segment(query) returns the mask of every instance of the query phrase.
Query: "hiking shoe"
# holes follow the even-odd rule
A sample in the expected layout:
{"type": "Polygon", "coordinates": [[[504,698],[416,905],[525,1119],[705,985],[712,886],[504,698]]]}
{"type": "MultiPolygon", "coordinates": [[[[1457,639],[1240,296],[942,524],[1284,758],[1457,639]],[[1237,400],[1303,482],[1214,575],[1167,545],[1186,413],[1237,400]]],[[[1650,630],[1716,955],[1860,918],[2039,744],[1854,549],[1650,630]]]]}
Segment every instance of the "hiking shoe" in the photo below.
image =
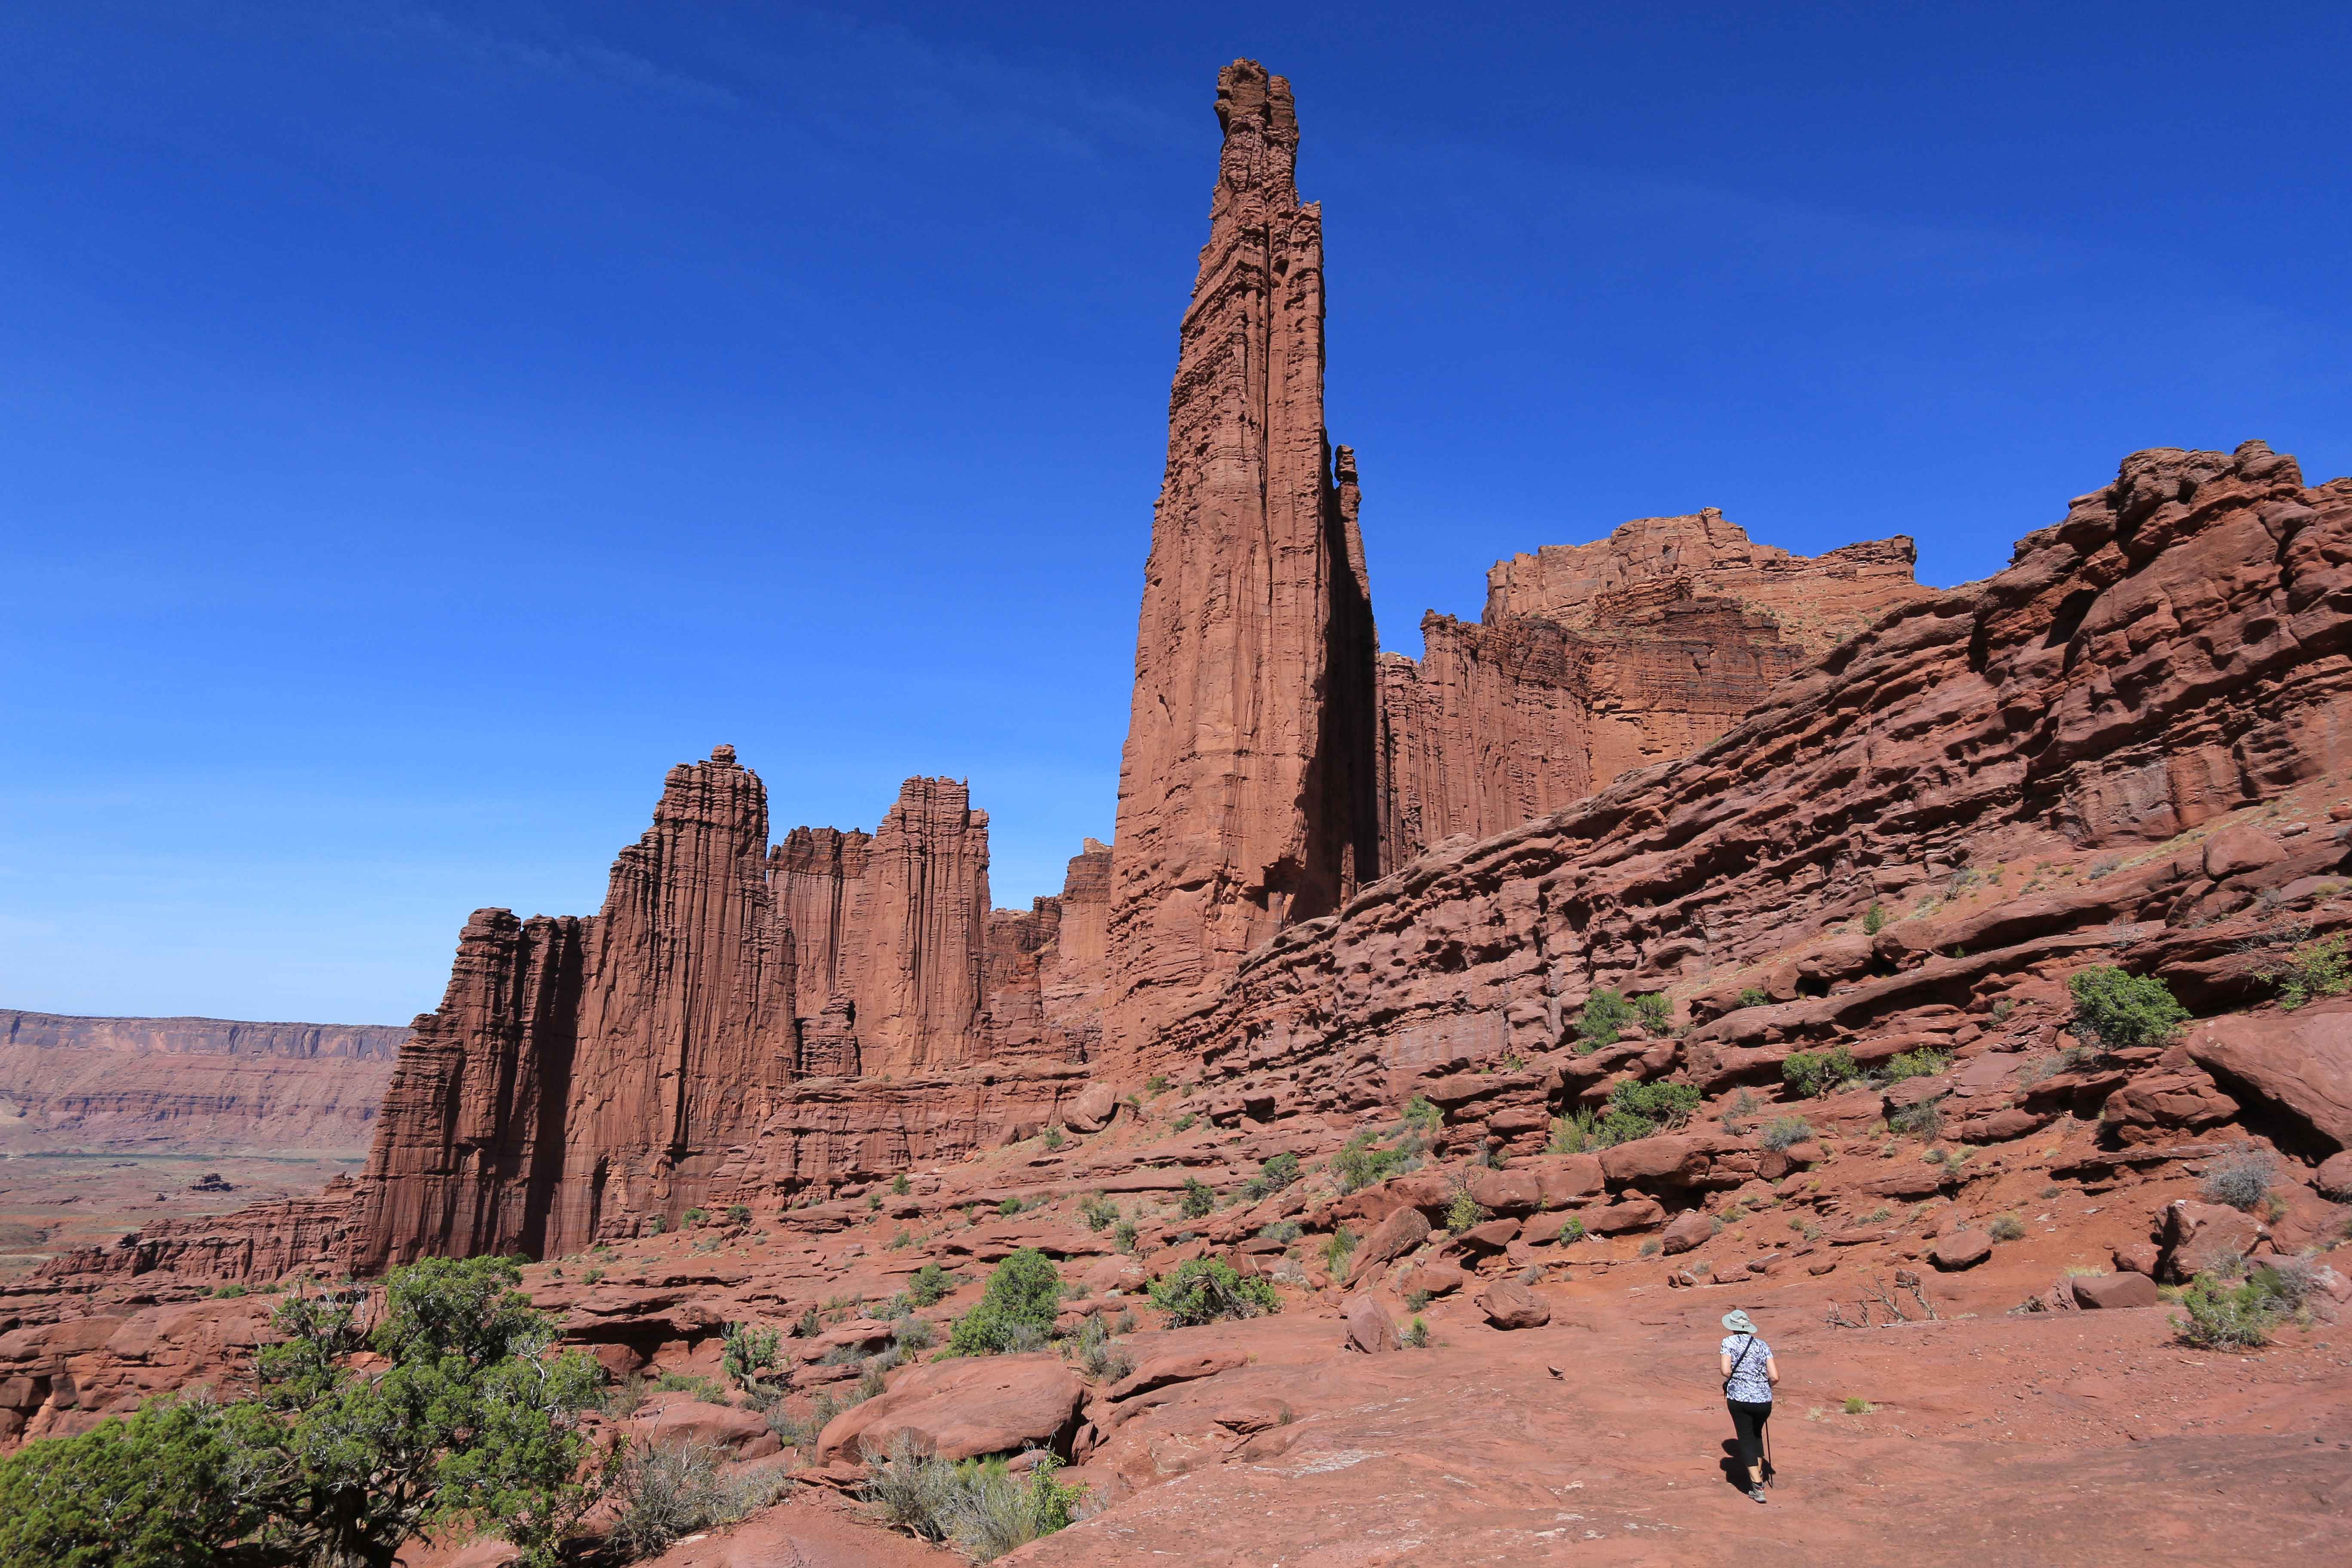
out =
{"type": "Polygon", "coordinates": [[[1760,1505],[1769,1501],[1764,1489],[1760,1484],[1751,1487],[1748,1494],[1753,1500],[1760,1505]]]}

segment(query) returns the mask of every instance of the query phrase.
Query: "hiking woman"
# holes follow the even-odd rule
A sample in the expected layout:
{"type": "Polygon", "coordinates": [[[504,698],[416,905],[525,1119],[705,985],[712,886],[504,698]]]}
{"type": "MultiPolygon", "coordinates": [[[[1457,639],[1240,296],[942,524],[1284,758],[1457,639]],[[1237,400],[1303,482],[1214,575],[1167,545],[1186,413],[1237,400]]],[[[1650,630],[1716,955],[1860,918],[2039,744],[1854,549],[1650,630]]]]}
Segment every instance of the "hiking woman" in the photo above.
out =
{"type": "Polygon", "coordinates": [[[1780,1377],[1769,1344],[1758,1336],[1753,1321],[1744,1310],[1736,1310],[1721,1318],[1722,1327],[1730,1331],[1719,1346],[1719,1365],[1727,1405],[1735,1428],[1738,1462],[1750,1496],[1759,1504],[1768,1501],[1763,1485],[1762,1435],[1772,1410],[1772,1387],[1780,1377]]]}

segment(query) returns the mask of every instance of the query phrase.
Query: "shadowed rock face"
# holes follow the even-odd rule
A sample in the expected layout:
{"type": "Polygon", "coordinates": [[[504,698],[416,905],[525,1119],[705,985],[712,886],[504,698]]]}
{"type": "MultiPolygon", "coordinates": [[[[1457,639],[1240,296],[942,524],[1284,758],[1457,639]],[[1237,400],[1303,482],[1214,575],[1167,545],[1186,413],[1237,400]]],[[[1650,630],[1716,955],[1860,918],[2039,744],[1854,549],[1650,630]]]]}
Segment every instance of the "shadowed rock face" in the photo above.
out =
{"type": "Polygon", "coordinates": [[[1160,1023],[1285,924],[1329,912],[1377,871],[1372,624],[1359,533],[1352,453],[1333,454],[1323,426],[1324,303],[1320,209],[1298,203],[1294,176],[1298,132],[1287,82],[1244,60],[1221,72],[1216,106],[1224,138],[1208,241],[1181,330],[1165,476],[1156,512],[1139,622],[1131,723],[1122,757],[1109,940],[1114,992],[1106,1029],[1112,1059],[1133,1058],[1160,1023]]]}
{"type": "Polygon", "coordinates": [[[1488,608],[1478,625],[1433,614],[1424,617],[1422,661],[1384,654],[1380,660],[1382,863],[1394,868],[1450,837],[1486,837],[1572,803],[1633,768],[1685,754],[1723,732],[1763,700],[1767,689],[1892,608],[1931,593],[1912,579],[1913,543],[1902,536],[1805,558],[1759,545],[1712,509],[1692,516],[1631,521],[1592,545],[1547,548],[1499,563],[1489,572],[1488,608]]]}

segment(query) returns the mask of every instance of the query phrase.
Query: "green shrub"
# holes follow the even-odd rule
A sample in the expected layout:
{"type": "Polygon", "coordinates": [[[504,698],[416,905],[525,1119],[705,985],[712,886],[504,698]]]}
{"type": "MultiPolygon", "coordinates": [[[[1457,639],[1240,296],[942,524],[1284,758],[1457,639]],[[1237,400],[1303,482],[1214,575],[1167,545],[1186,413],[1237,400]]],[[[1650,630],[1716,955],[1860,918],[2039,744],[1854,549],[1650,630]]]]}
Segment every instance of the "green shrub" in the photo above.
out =
{"type": "Polygon", "coordinates": [[[1874,900],[1864,915],[1862,924],[1865,934],[1874,936],[1880,932],[1887,922],[1887,915],[1882,905],[1874,900]]]}
{"type": "Polygon", "coordinates": [[[1014,1477],[1001,1458],[950,1463],[922,1452],[911,1433],[901,1431],[887,1457],[869,1451],[865,1495],[880,1517],[928,1541],[952,1542],[975,1561],[986,1563],[1073,1523],[1087,1489],[1053,1479],[1062,1461],[1049,1454],[1021,1477],[1014,1477]]]}
{"type": "Polygon", "coordinates": [[[2113,1049],[2167,1044],[2176,1038],[2190,1015],[2174,999],[2163,979],[2153,975],[2134,975],[2116,966],[2095,966],[2076,972],[2067,983],[2074,1002],[2073,1026],[2077,1037],[2113,1049]]]}
{"type": "Polygon", "coordinates": [[[866,1196],[866,1207],[869,1212],[877,1212],[883,1207],[881,1198],[878,1194],[871,1194],[866,1196]]]}
{"type": "Polygon", "coordinates": [[[1213,1189],[1196,1178],[1186,1177],[1179,1210],[1185,1218],[1197,1219],[1207,1216],[1215,1207],[1215,1195],[1213,1189]]]}
{"type": "Polygon", "coordinates": [[[730,1323],[725,1326],[721,1365],[726,1374],[746,1391],[757,1391],[761,1386],[760,1373],[777,1365],[782,1335],[777,1331],[749,1324],[730,1323]]]}
{"type": "Polygon", "coordinates": [[[1000,1217],[1013,1217],[1023,1212],[1024,1206],[1022,1200],[1017,1197],[1005,1197],[997,1207],[1000,1217]]]}
{"type": "Polygon", "coordinates": [[[1276,1154],[1264,1163],[1256,1180],[1266,1194],[1282,1191],[1300,1179],[1302,1173],[1300,1161],[1296,1153],[1286,1152],[1276,1154]]]}
{"type": "Polygon", "coordinates": [[[1654,1035],[1664,1035],[1670,1032],[1672,1025],[1672,1002],[1664,993],[1654,993],[1630,998],[1631,1004],[1637,1017],[1646,1030],[1654,1035]]]}
{"type": "Polygon", "coordinates": [[[661,1236],[666,1232],[667,1225],[665,1218],[659,1215],[653,1215],[644,1222],[644,1231],[647,1236],[656,1237],[661,1236]]]}
{"type": "Polygon", "coordinates": [[[1899,1109],[1887,1118],[1890,1131],[1932,1142],[1941,1134],[1943,1127],[1943,1095],[1914,1105],[1899,1109]]]}
{"type": "Polygon", "coordinates": [[[2285,958],[2274,960],[2252,971],[2254,977],[2277,988],[2282,1010],[2296,1010],[2314,997],[2341,994],[2352,986],[2352,961],[2347,961],[2346,936],[2340,932],[2297,947],[2285,958]]]}
{"type": "Polygon", "coordinates": [[[730,1226],[740,1226],[748,1224],[751,1218],[751,1211],[748,1205],[738,1204],[728,1206],[725,1212],[727,1220],[730,1226]]]}
{"type": "Polygon", "coordinates": [[[1563,1223],[1558,1234],[1557,1240],[1562,1244],[1571,1244],[1581,1241],[1587,1236],[1587,1228],[1580,1217],[1571,1216],[1563,1223]]]}
{"type": "Polygon", "coordinates": [[[1197,1119],[1193,1113],[1188,1112],[1173,1120],[1171,1126],[1173,1131],[1180,1132],[1187,1131],[1194,1124],[1197,1119]]]}
{"type": "Polygon", "coordinates": [[[1336,1277],[1342,1273],[1348,1259],[1361,1239],[1343,1225],[1323,1244],[1322,1256],[1328,1271],[1336,1277]]]}
{"type": "Polygon", "coordinates": [[[1767,1125],[1762,1134],[1762,1142],[1767,1149],[1778,1152],[1784,1151],[1800,1143],[1811,1141],[1815,1135],[1808,1121],[1801,1116],[1790,1115],[1777,1118],[1767,1125]]]}
{"type": "Polygon", "coordinates": [[[1258,1234],[1262,1237],[1285,1244],[1297,1241],[1303,1233],[1302,1227],[1297,1221],[1285,1219],[1272,1223],[1261,1228],[1258,1234]]]}
{"type": "Polygon", "coordinates": [[[389,1273],[371,1315],[367,1287],[349,1286],[286,1297],[271,1316],[278,1340],[256,1352],[252,1398],[220,1405],[205,1396],[163,1400],[71,1437],[34,1441],[0,1463],[0,1563],[139,1568],[249,1562],[386,1563],[428,1521],[452,1541],[491,1531],[518,1544],[527,1563],[551,1565],[559,1544],[608,1488],[618,1453],[593,1457],[578,1419],[600,1403],[597,1364],[582,1351],[551,1357],[553,1326],[529,1308],[513,1259],[429,1259],[389,1273]],[[362,1350],[373,1352],[370,1371],[352,1365],[362,1350]]]}
{"type": "Polygon", "coordinates": [[[1374,1145],[1374,1134],[1368,1129],[1352,1135],[1341,1150],[1334,1153],[1326,1164],[1343,1195],[1418,1166],[1419,1154],[1408,1147],[1381,1148],[1374,1145]]]}
{"type": "Polygon", "coordinates": [[[1402,1120],[1407,1128],[1419,1131],[1425,1135],[1434,1132],[1443,1123],[1443,1113],[1436,1105],[1423,1095],[1416,1093],[1409,1098],[1402,1110],[1402,1120]]]}
{"type": "Polygon", "coordinates": [[[1458,1235],[1471,1228],[1487,1217],[1487,1211],[1478,1205],[1466,1190],[1456,1190],[1444,1217],[1446,1228],[1454,1234],[1458,1235]]]}
{"type": "Polygon", "coordinates": [[[1431,1342],[1430,1333],[1424,1320],[1416,1314],[1400,1337],[1404,1347],[1417,1349],[1427,1348],[1431,1342]]]}
{"type": "Polygon", "coordinates": [[[1181,1265],[1171,1274],[1153,1282],[1150,1288],[1150,1300],[1166,1317],[1166,1326],[1172,1329],[1229,1319],[1243,1319],[1279,1311],[1279,1300],[1272,1286],[1261,1279],[1243,1279],[1231,1265],[1219,1258],[1195,1258],[1181,1265]]]}
{"type": "Polygon", "coordinates": [[[1859,1396],[1847,1396],[1843,1402],[1843,1413],[1850,1415],[1864,1415],[1873,1413],[1875,1408],[1871,1403],[1859,1396]]]}
{"type": "Polygon", "coordinates": [[[777,1500],[791,1483],[781,1467],[763,1468],[730,1479],[720,1473],[723,1452],[711,1445],[688,1441],[644,1448],[630,1455],[622,1473],[618,1490],[622,1508],[609,1538],[625,1562],[656,1557],[687,1536],[735,1522],[777,1500]]]}
{"type": "Polygon", "coordinates": [[[1634,1010],[1621,993],[1613,989],[1602,988],[1592,993],[1580,1014],[1576,1028],[1580,1051],[1586,1052],[1619,1042],[1623,1026],[1635,1019],[1634,1010]]]}
{"type": "Polygon", "coordinates": [[[1770,999],[1769,994],[1762,989],[1751,986],[1743,988],[1738,994],[1733,1003],[1733,1009],[1738,1010],[1769,1005],[1770,999]]]}
{"type": "Polygon", "coordinates": [[[1097,1192],[1081,1200],[1078,1211],[1090,1231],[1098,1233],[1118,1222],[1122,1215],[1118,1205],[1105,1194],[1097,1192]]]}
{"type": "Polygon", "coordinates": [[[1952,1058],[1948,1053],[1930,1047],[1922,1047],[1895,1056],[1884,1068],[1887,1082],[1897,1082],[1915,1078],[1937,1076],[1948,1069],[1952,1058]]]}
{"type": "Polygon", "coordinates": [[[951,1275],[936,1262],[926,1262],[913,1273],[907,1282],[905,1293],[914,1306],[927,1308],[936,1304],[953,1289],[956,1282],[951,1275]]]}
{"type": "Polygon", "coordinates": [[[2268,1197],[2276,1170],[2274,1156],[2258,1145],[2248,1143],[2224,1152],[2208,1170],[2200,1184],[2200,1194],[2210,1202],[2252,1212],[2268,1197]]]}
{"type": "Polygon", "coordinates": [[[950,1352],[955,1355],[991,1354],[1039,1347],[1050,1337],[1059,1309],[1062,1282],[1054,1264],[1041,1250],[1024,1247],[1011,1254],[992,1271],[981,1302],[956,1322],[950,1336],[950,1352]]]}
{"type": "Polygon", "coordinates": [[[248,1288],[241,1282],[233,1281],[215,1288],[211,1293],[215,1299],[230,1299],[244,1298],[250,1293],[248,1288]]]}
{"type": "Polygon", "coordinates": [[[910,1181],[906,1173],[902,1173],[894,1176],[891,1184],[891,1191],[895,1195],[905,1196],[910,1193],[910,1181]]]}
{"type": "Polygon", "coordinates": [[[1799,1051],[1791,1053],[1781,1065],[1784,1082],[1806,1098],[1822,1096],[1861,1074],[1850,1048],[1842,1045],[1824,1052],[1799,1051]]]}
{"type": "Polygon", "coordinates": [[[1610,1114],[1635,1117],[1652,1123],[1654,1128],[1675,1128],[1684,1124],[1704,1098],[1696,1085],[1663,1081],[1635,1082],[1628,1080],[1613,1086],[1609,1101],[1610,1114]]]}
{"type": "Polygon", "coordinates": [[[2270,1343],[2271,1331],[2284,1313],[2283,1302],[2258,1279],[2233,1285],[2210,1274],[2201,1274],[2179,1297],[2187,1317],[2173,1317],[2172,1325],[2188,1342],[2208,1349],[2252,1349],[2270,1343]]]}
{"type": "Polygon", "coordinates": [[[696,1228],[705,1224],[709,1218],[709,1212],[699,1207],[692,1207],[686,1211],[681,1219],[682,1227],[696,1228]]]}
{"type": "Polygon", "coordinates": [[[1041,1141],[1044,1148],[1050,1152],[1059,1150],[1066,1141],[1065,1133],[1059,1125],[1049,1125],[1042,1134],[1041,1141]]]}
{"type": "Polygon", "coordinates": [[[1132,1253],[1137,1246],[1139,1233],[1136,1225],[1130,1221],[1121,1220],[1114,1228],[1112,1237],[1120,1252],[1132,1253]]]}
{"type": "Polygon", "coordinates": [[[2017,1215],[2004,1215],[1994,1219],[1988,1227],[1988,1234],[1995,1242],[2005,1242],[2021,1239],[2026,1234],[2024,1224],[2017,1215]]]}

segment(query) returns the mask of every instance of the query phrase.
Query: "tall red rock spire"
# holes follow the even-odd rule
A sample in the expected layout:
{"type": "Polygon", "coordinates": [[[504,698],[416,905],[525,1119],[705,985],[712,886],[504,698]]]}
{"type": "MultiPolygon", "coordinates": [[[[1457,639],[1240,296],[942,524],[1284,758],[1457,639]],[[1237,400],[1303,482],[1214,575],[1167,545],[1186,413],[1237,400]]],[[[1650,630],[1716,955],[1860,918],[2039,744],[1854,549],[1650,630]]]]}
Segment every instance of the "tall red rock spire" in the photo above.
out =
{"type": "Polygon", "coordinates": [[[1289,84],[1252,61],[1238,61],[1221,71],[1216,107],[1224,139],[1207,242],[1184,321],[1171,402],[1169,450],[1141,605],[1130,728],[1122,758],[1108,943],[1114,987],[1106,1047],[1115,1058],[1137,1059],[1159,1026],[1284,925],[1334,911],[1358,883],[1376,875],[1374,635],[1356,523],[1353,455],[1337,475],[1323,420],[1324,290],[1319,207],[1299,205],[1294,179],[1297,131],[1289,84]]]}

